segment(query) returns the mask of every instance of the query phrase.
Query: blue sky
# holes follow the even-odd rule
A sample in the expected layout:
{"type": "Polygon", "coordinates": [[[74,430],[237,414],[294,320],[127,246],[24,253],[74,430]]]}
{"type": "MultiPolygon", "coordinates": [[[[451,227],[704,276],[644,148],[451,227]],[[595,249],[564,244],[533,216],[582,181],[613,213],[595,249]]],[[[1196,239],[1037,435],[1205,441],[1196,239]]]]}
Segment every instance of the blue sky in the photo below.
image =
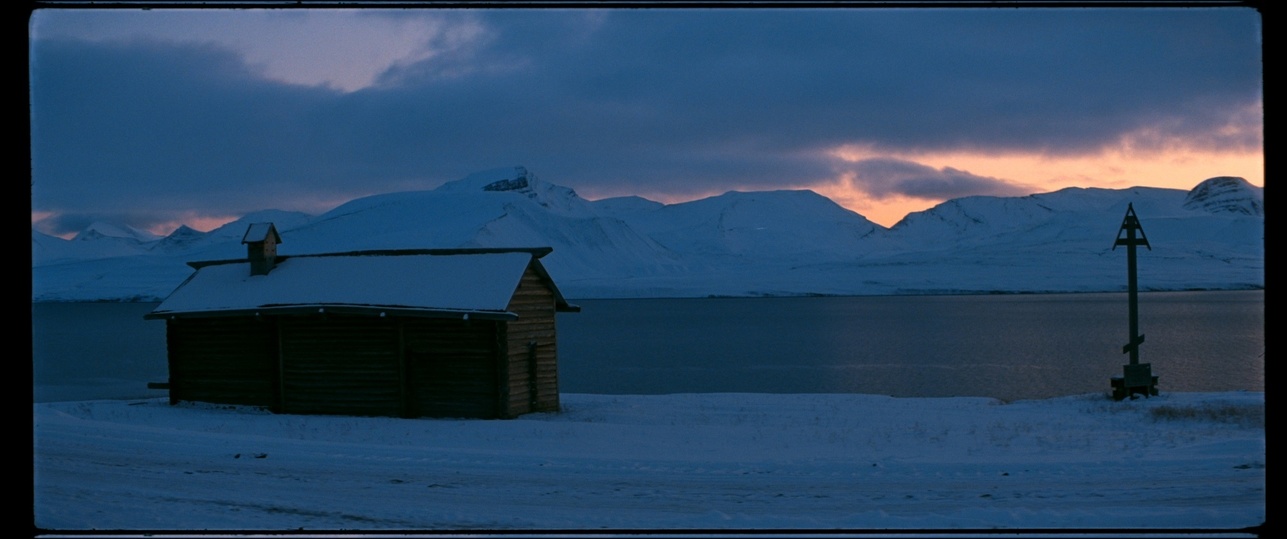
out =
{"type": "Polygon", "coordinates": [[[318,213],[360,195],[430,188],[479,170],[516,165],[592,199],[631,194],[674,203],[733,190],[813,189],[886,226],[949,198],[972,195],[1021,195],[1073,186],[1119,188],[1140,185],[1189,189],[1207,177],[1232,174],[1263,186],[1263,101],[1260,15],[1253,8],[969,9],[758,9],[90,9],[54,7],[35,11],[30,22],[33,227],[64,236],[102,218],[163,233],[183,222],[204,230],[248,212],[271,208],[318,213]]]}

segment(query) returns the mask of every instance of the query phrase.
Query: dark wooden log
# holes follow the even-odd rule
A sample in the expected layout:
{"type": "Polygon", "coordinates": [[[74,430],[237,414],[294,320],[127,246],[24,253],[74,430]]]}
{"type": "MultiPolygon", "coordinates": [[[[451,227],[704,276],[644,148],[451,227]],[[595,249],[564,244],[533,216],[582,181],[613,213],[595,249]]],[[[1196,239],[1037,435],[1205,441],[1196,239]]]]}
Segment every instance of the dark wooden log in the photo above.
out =
{"type": "Polygon", "coordinates": [[[399,367],[398,336],[397,327],[392,321],[376,317],[329,315],[331,316],[283,317],[279,323],[283,372],[284,412],[303,413],[400,416],[401,382],[399,367]]]}
{"type": "Polygon", "coordinates": [[[170,374],[171,402],[192,401],[271,407],[275,401],[274,383],[276,379],[273,324],[265,321],[246,318],[210,318],[195,320],[167,320],[167,351],[170,374]]]}

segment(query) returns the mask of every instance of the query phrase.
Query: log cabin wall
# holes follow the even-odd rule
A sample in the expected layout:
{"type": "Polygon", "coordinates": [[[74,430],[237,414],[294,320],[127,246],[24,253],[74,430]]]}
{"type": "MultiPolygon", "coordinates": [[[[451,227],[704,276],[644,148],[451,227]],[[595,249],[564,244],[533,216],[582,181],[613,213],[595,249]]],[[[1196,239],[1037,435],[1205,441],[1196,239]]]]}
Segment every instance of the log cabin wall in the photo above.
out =
{"type": "Polygon", "coordinates": [[[552,290],[529,264],[507,309],[517,314],[517,319],[506,323],[507,386],[508,394],[506,416],[513,417],[524,413],[556,411],[560,409],[558,382],[555,316],[555,298],[552,290]]]}
{"type": "Polygon", "coordinates": [[[388,319],[371,316],[311,315],[272,317],[217,317],[168,320],[171,402],[190,401],[259,406],[286,413],[424,417],[500,418],[501,389],[500,328],[498,321],[425,318],[388,319]]]}
{"type": "Polygon", "coordinates": [[[393,319],[373,316],[333,315],[279,316],[282,410],[287,413],[392,416],[402,415],[403,386],[400,371],[401,360],[398,324],[393,319]]]}
{"type": "MultiPolygon", "coordinates": [[[[515,417],[529,412],[559,411],[555,311],[577,312],[579,308],[566,304],[537,259],[550,252],[550,248],[371,251],[298,256],[308,263],[263,272],[274,286],[232,301],[211,302],[229,285],[226,276],[251,260],[222,260],[189,263],[197,272],[145,319],[166,319],[172,403],[192,401],[260,406],[282,413],[423,417],[515,417]],[[337,277],[332,271],[389,271],[389,257],[404,255],[428,276],[443,271],[472,276],[486,264],[504,272],[503,282],[520,281],[507,300],[495,296],[497,283],[476,282],[451,291],[446,306],[412,293],[409,297],[425,303],[384,307],[347,300],[329,304],[313,299],[297,300],[298,289],[325,289],[337,277]],[[346,263],[332,268],[326,263],[329,256],[345,257],[346,263]],[[451,258],[460,255],[482,255],[477,261],[451,258]],[[528,257],[514,257],[511,252],[526,253],[528,257]],[[482,315],[474,320],[464,313],[482,315]]],[[[249,248],[266,248],[270,256],[276,239],[272,224],[254,224],[243,239],[249,248]]],[[[452,277],[430,286],[462,287],[452,277]]],[[[405,263],[395,269],[406,274],[405,263]]]]}
{"type": "Polygon", "coordinates": [[[407,406],[402,413],[407,417],[442,417],[495,418],[501,415],[498,407],[501,391],[499,381],[502,364],[497,360],[501,343],[497,338],[500,322],[487,320],[408,318],[401,321],[406,383],[407,406]]]}
{"type": "Polygon", "coordinates": [[[167,319],[167,347],[170,402],[193,401],[266,407],[276,410],[279,390],[276,329],[272,320],[253,317],[167,319]]]}

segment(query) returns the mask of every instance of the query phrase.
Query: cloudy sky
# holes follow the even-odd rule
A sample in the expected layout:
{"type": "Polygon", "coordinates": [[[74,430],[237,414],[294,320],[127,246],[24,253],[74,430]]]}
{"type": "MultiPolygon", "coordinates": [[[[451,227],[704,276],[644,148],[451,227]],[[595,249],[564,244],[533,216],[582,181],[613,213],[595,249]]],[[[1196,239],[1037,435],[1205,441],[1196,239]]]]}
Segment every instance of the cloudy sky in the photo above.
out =
{"type": "Polygon", "coordinates": [[[30,24],[33,227],[64,235],[102,218],[165,234],[182,222],[204,231],[253,210],[274,208],[319,213],[360,195],[431,188],[480,170],[516,164],[591,199],[632,194],[672,203],[735,190],[812,189],[885,226],[949,198],[973,195],[1026,195],[1070,186],[1120,188],[1139,185],[1188,189],[1210,176],[1233,175],[1264,186],[1261,24],[1258,12],[1245,7],[1108,9],[876,9],[852,7],[833,9],[150,9],[51,8],[34,11],[30,24]]]}

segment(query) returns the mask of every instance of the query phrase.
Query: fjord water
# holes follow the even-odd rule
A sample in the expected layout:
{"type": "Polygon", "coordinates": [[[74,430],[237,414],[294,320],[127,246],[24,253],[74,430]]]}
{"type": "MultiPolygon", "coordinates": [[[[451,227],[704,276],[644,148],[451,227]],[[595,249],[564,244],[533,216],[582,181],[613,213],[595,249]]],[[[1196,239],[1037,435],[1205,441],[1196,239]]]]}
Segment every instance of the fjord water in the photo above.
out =
{"type": "MultiPolygon", "coordinates": [[[[785,393],[860,393],[910,397],[981,396],[1012,400],[1107,392],[1110,380],[1129,359],[1121,350],[1128,339],[1126,294],[1120,293],[1084,294],[581,300],[582,313],[559,314],[560,390],[567,393],[642,394],[736,392],[785,393]]],[[[166,380],[164,322],[141,319],[156,305],[151,303],[33,303],[33,395],[36,401],[144,398],[166,395],[164,391],[146,389],[146,382],[166,380]]],[[[1141,362],[1152,364],[1161,392],[1264,390],[1264,291],[1250,291],[1153,292],[1140,294],[1141,362]]]]}
{"type": "MultiPolygon", "coordinates": [[[[684,299],[582,301],[583,312],[559,318],[561,378],[569,391],[592,393],[761,392],[780,393],[859,393],[911,397],[980,396],[1012,400],[1108,391],[1110,379],[1130,358],[1121,351],[1128,338],[1128,307],[1125,293],[1087,294],[684,299]]],[[[1264,390],[1264,291],[1201,292],[1149,292],[1140,295],[1141,363],[1151,363],[1162,391],[1264,390]]]]}

